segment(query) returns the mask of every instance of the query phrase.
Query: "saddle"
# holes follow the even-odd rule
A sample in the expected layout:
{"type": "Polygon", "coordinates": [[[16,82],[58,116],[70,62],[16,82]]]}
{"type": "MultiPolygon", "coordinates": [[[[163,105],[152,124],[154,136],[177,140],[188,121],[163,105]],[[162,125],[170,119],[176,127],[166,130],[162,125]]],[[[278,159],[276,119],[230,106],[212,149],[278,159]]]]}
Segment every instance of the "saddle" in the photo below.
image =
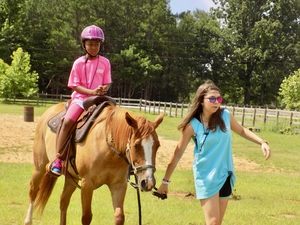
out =
{"type": "MultiPolygon", "coordinates": [[[[76,126],[75,132],[74,141],[78,143],[83,141],[87,134],[89,130],[93,124],[95,120],[104,108],[112,103],[114,105],[116,105],[116,101],[112,98],[108,96],[93,96],[84,100],[83,105],[83,106],[85,110],[82,114],[77,121],[76,126]]],[[[48,125],[51,130],[56,133],[59,126],[63,120],[67,110],[67,106],[66,105],[66,109],[60,112],[53,117],[48,121],[48,125]]]]}
{"type": "MultiPolygon", "coordinates": [[[[67,174],[68,161],[70,163],[74,171],[77,175],[79,174],[77,170],[75,162],[76,154],[76,150],[75,143],[82,142],[88,133],[95,120],[104,108],[109,105],[116,105],[116,101],[112,98],[108,96],[93,96],[84,100],[83,105],[84,111],[77,121],[73,130],[69,135],[64,145],[62,154],[66,154],[66,164],[63,165],[63,174],[67,174]]],[[[63,120],[68,109],[69,102],[67,102],[64,110],[60,112],[53,117],[48,121],[48,125],[52,132],[57,133],[59,132],[60,126],[63,120]]],[[[47,172],[52,176],[57,177],[57,175],[51,172],[51,169],[50,169],[52,162],[47,163],[47,172]]]]}

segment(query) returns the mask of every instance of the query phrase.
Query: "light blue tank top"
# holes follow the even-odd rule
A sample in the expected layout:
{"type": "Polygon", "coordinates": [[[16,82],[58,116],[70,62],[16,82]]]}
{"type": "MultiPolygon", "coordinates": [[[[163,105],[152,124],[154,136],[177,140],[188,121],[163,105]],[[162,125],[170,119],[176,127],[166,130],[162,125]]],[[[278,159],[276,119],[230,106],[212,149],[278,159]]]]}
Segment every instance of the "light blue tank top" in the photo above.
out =
{"type": "Polygon", "coordinates": [[[233,191],[234,184],[236,179],[234,171],[232,148],[232,141],[230,123],[230,114],[228,110],[224,109],[222,116],[227,130],[224,132],[218,127],[213,133],[211,130],[207,130],[200,121],[194,118],[190,121],[196,136],[193,139],[195,144],[194,149],[194,155],[193,170],[195,183],[196,195],[196,199],[203,199],[211,197],[218,193],[224,184],[229,174],[232,173],[230,181],[232,189],[233,191]]]}

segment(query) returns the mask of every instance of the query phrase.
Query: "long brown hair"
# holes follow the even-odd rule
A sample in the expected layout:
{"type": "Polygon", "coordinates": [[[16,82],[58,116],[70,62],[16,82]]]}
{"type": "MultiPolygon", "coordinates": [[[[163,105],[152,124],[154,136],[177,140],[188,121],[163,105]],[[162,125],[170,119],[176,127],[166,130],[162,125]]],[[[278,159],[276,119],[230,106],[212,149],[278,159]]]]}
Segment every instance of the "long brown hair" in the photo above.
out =
{"type": "MultiPolygon", "coordinates": [[[[200,118],[200,114],[203,112],[203,108],[201,103],[203,103],[204,98],[207,92],[213,90],[218,91],[221,95],[221,93],[220,89],[210,80],[206,80],[204,84],[200,85],[193,100],[190,111],[189,112],[181,124],[180,125],[179,123],[178,130],[184,130],[188,124],[189,124],[192,118],[197,117],[195,118],[200,118]]],[[[214,114],[213,113],[209,121],[208,126],[207,128],[211,130],[211,131],[215,131],[217,126],[220,126],[220,129],[224,132],[226,131],[226,127],[224,122],[222,118],[222,113],[224,109],[223,109],[219,108],[214,114]]]]}

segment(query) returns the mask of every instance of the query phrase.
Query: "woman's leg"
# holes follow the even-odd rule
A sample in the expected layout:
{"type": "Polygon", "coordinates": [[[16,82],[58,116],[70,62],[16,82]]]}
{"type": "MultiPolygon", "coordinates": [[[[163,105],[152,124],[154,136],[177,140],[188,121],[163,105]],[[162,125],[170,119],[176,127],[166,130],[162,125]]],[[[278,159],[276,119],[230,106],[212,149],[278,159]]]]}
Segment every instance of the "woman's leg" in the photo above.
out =
{"type": "Polygon", "coordinates": [[[217,193],[217,194],[209,198],[200,200],[201,204],[204,214],[206,222],[206,225],[221,225],[223,219],[228,203],[228,198],[219,198],[219,193],[217,193]]]}
{"type": "Polygon", "coordinates": [[[229,198],[219,198],[220,206],[220,224],[222,223],[224,215],[225,215],[226,209],[228,204],[229,198]]]}

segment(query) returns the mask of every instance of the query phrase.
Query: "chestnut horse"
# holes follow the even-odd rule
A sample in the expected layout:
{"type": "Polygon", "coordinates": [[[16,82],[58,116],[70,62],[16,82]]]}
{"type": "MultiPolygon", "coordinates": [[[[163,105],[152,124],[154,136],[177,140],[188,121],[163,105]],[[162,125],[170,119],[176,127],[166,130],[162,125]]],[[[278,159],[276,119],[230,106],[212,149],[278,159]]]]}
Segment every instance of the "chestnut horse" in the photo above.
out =
{"type": "MultiPolygon", "coordinates": [[[[67,209],[72,195],[78,186],[79,181],[81,180],[81,192],[82,214],[81,223],[85,225],[91,223],[92,219],[92,213],[91,206],[93,191],[106,183],[111,193],[112,201],[114,211],[114,224],[119,225],[124,224],[125,219],[123,207],[127,187],[128,169],[130,164],[134,170],[136,175],[138,188],[142,191],[151,191],[156,182],[154,178],[156,154],[157,150],[160,145],[157,134],[155,130],[163,120],[164,115],[159,115],[154,122],[150,122],[146,118],[137,116],[131,113],[110,103],[100,114],[94,122],[86,138],[81,143],[75,143],[76,151],[75,163],[78,173],[74,169],[69,162],[64,185],[60,200],[60,225],[66,225],[67,221],[67,209]]],[[[30,184],[29,196],[30,202],[25,221],[25,225],[31,225],[33,221],[32,219],[33,211],[38,208],[42,214],[45,207],[58,178],[46,172],[46,165],[55,159],[56,155],[56,134],[48,127],[47,122],[58,113],[64,110],[64,103],[51,106],[40,118],[36,128],[33,150],[34,167],[30,184]]]]}

